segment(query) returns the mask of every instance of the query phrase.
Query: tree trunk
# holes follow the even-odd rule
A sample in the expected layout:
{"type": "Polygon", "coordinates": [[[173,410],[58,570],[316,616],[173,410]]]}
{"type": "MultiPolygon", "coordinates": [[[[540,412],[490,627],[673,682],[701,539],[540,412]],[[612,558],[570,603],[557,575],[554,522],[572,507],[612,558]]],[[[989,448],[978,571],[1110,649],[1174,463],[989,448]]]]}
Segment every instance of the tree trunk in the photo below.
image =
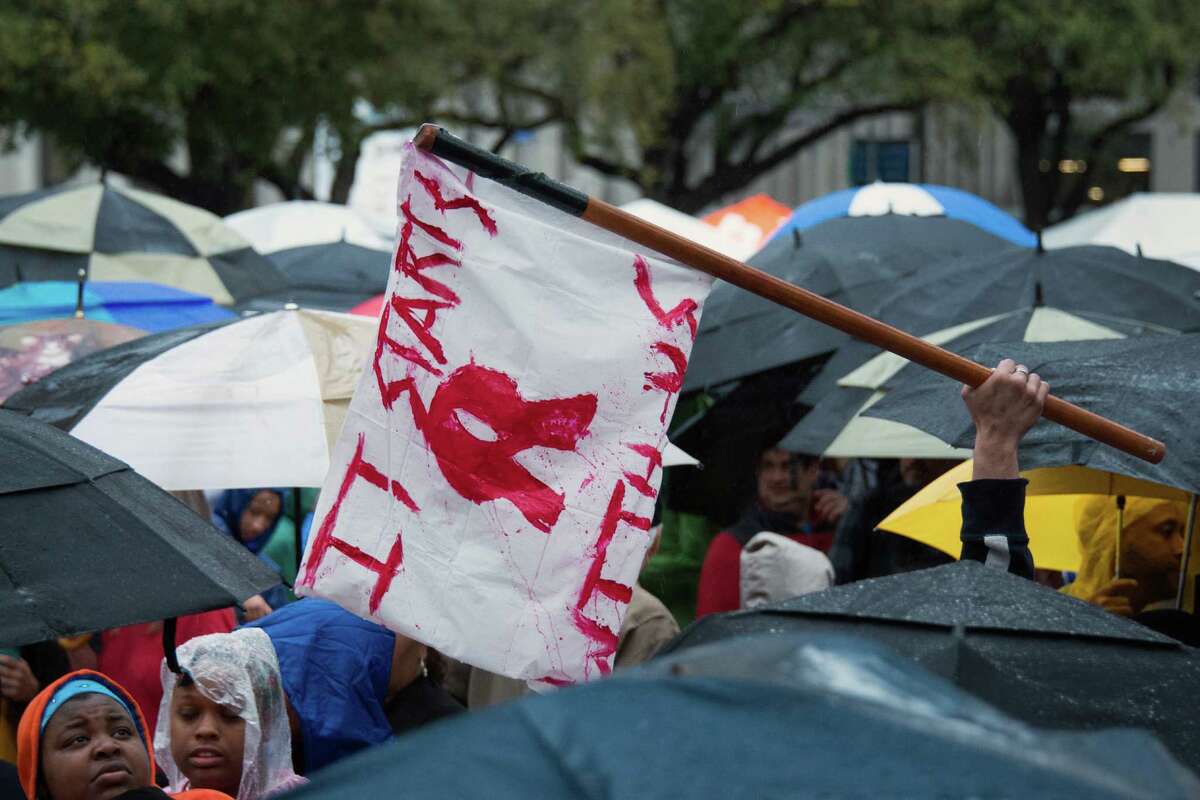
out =
{"type": "Polygon", "coordinates": [[[358,135],[339,134],[341,155],[337,165],[334,178],[330,192],[330,201],[334,203],[346,204],[354,181],[357,162],[361,154],[362,137],[358,135]]]}
{"type": "Polygon", "coordinates": [[[1057,189],[1057,164],[1052,164],[1044,173],[1040,165],[1043,159],[1042,146],[1046,139],[1049,119],[1043,96],[1032,83],[1022,78],[1010,81],[998,103],[1002,116],[1015,140],[1017,151],[1017,170],[1024,209],[1024,224],[1033,231],[1041,231],[1048,225],[1057,189]]]}

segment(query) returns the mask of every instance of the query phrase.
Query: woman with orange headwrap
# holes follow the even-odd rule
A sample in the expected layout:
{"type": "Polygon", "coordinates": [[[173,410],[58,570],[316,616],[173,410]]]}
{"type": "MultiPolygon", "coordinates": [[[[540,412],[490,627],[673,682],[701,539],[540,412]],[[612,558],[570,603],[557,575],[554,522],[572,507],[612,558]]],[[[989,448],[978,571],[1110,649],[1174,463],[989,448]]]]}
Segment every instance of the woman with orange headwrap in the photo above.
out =
{"type": "MultiPolygon", "coordinates": [[[[120,685],[98,672],[82,670],[67,675],[44,689],[28,704],[18,727],[18,769],[21,786],[28,800],[110,800],[135,790],[144,790],[144,797],[167,797],[154,786],[155,765],[150,739],[143,715],[131,695],[120,685]]],[[[226,794],[208,790],[195,790],[171,795],[182,800],[231,800],[226,794]]]]}

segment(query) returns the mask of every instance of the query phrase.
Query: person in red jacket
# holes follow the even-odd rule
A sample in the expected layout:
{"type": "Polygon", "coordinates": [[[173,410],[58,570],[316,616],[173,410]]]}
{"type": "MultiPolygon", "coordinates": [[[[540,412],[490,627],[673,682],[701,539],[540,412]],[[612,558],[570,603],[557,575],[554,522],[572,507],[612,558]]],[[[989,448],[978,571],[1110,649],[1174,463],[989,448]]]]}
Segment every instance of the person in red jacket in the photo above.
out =
{"type": "Polygon", "coordinates": [[[700,573],[697,601],[697,618],[713,613],[736,610],[740,603],[740,559],[742,547],[757,533],[766,531],[782,535],[823,552],[827,552],[832,544],[836,522],[847,507],[846,497],[831,489],[815,489],[819,468],[819,458],[771,447],[761,454],[756,471],[757,485],[757,500],[733,527],[718,534],[710,543],[700,573]]]}

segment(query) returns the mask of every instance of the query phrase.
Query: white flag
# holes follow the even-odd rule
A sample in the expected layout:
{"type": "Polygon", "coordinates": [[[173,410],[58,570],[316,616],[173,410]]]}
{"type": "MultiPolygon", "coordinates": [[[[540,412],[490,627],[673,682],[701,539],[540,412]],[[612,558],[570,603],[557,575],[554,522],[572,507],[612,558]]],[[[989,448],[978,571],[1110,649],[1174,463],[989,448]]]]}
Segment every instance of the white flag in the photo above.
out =
{"type": "Polygon", "coordinates": [[[621,623],[649,543],[650,521],[661,476],[665,431],[680,388],[710,279],[558,210],[448,164],[410,145],[400,175],[398,242],[375,351],[354,396],[323,490],[297,584],[301,593],[324,596],[459,660],[505,675],[555,685],[582,681],[609,672],[621,623]]]}

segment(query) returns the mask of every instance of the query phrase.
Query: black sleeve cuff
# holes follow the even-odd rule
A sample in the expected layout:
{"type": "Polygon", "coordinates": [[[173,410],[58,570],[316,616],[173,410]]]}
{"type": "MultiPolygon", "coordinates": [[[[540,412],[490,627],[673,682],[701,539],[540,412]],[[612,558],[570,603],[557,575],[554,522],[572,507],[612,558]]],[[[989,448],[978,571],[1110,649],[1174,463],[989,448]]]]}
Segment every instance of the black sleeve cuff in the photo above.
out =
{"type": "Polygon", "coordinates": [[[1014,544],[1028,544],[1028,539],[1024,524],[1025,490],[1028,482],[1025,478],[1012,479],[981,479],[958,484],[962,497],[962,521],[961,538],[963,542],[980,541],[986,536],[1004,535],[1014,544]]]}

